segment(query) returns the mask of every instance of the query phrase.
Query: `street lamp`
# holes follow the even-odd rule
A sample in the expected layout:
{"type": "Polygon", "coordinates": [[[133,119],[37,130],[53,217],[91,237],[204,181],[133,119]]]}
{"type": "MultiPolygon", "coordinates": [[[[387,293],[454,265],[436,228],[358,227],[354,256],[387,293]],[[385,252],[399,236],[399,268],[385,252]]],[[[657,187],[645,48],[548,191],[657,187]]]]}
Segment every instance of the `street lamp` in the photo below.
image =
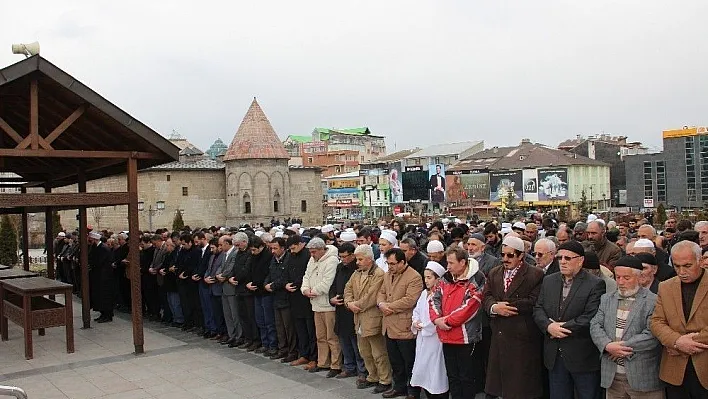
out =
{"type": "Polygon", "coordinates": [[[143,201],[138,201],[138,211],[147,211],[148,213],[148,217],[149,231],[153,232],[153,223],[152,219],[154,215],[161,211],[165,209],[165,201],[157,201],[154,209],[153,205],[149,205],[148,209],[146,210],[143,201]]]}

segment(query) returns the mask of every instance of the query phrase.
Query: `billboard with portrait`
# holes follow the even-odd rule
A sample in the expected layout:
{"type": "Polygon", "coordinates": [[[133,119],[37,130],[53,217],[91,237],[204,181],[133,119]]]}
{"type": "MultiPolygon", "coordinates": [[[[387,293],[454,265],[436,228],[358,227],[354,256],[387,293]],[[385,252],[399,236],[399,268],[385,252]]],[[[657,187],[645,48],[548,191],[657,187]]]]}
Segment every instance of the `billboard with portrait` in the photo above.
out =
{"type": "Polygon", "coordinates": [[[538,191],[538,178],[537,169],[525,169],[522,171],[523,179],[523,200],[529,202],[534,202],[539,200],[538,191]]]}
{"type": "Polygon", "coordinates": [[[538,169],[538,196],[540,201],[561,200],[568,200],[568,189],[569,185],[567,168],[554,168],[552,169],[538,169]]]}
{"type": "Polygon", "coordinates": [[[402,179],[403,201],[422,200],[429,200],[429,188],[428,172],[424,170],[422,166],[407,166],[402,174],[402,179]]]}
{"type": "Polygon", "coordinates": [[[445,174],[445,164],[430,164],[428,168],[429,180],[430,199],[431,203],[440,203],[445,202],[446,183],[445,174]]]}
{"type": "Polygon", "coordinates": [[[509,193],[511,192],[516,200],[523,200],[523,179],[521,170],[516,170],[514,171],[494,171],[489,173],[490,201],[497,202],[508,197],[509,193]]]}
{"type": "Polygon", "coordinates": [[[390,195],[390,202],[393,204],[402,203],[404,199],[402,178],[400,161],[390,165],[388,175],[389,179],[390,195]]]}
{"type": "Polygon", "coordinates": [[[457,202],[470,200],[481,201],[485,201],[489,200],[489,173],[485,170],[466,170],[464,171],[446,171],[446,198],[448,202],[457,202]]]}

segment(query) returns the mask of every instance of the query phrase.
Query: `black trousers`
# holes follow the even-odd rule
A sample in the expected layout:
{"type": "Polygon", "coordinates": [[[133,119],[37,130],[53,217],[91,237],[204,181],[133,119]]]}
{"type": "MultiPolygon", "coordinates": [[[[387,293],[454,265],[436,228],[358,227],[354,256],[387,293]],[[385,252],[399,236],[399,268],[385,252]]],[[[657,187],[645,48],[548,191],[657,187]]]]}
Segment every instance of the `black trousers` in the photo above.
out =
{"type": "Polygon", "coordinates": [[[667,384],[666,392],[667,394],[667,399],[708,399],[708,389],[704,388],[699,381],[694,368],[693,361],[689,360],[686,367],[683,383],[681,386],[676,386],[667,384]]]}
{"type": "Polygon", "coordinates": [[[198,284],[193,282],[180,281],[178,284],[178,291],[181,305],[185,320],[184,324],[188,327],[203,327],[203,319],[198,291],[198,284]]]}
{"type": "Polygon", "coordinates": [[[160,305],[160,300],[157,282],[157,276],[145,272],[141,277],[141,283],[144,302],[144,306],[147,310],[148,314],[155,316],[159,315],[160,305]]]}
{"type": "Polygon", "coordinates": [[[447,344],[443,343],[443,352],[449,384],[449,391],[451,399],[461,399],[474,398],[478,390],[481,385],[480,381],[476,380],[478,374],[477,369],[482,366],[482,360],[480,354],[475,352],[476,344],[447,344]]]}
{"type": "Polygon", "coordinates": [[[172,314],[167,297],[167,291],[164,286],[158,286],[158,293],[160,301],[160,306],[162,310],[162,321],[172,322],[172,314]]]}
{"type": "Polygon", "coordinates": [[[386,336],[386,346],[391,367],[393,384],[392,387],[395,391],[407,393],[409,395],[416,397],[420,397],[420,387],[411,387],[409,383],[411,378],[413,366],[415,359],[415,353],[416,343],[415,339],[393,339],[386,336]]]}
{"type": "Polygon", "coordinates": [[[292,318],[290,308],[286,307],[287,308],[274,308],[274,316],[278,342],[279,352],[289,355],[297,355],[297,345],[296,330],[294,322],[292,318]]]}
{"type": "Polygon", "coordinates": [[[317,361],[317,354],[316,337],[314,319],[314,314],[313,317],[307,318],[294,318],[297,337],[299,356],[306,358],[310,361],[317,361]]]}
{"type": "Polygon", "coordinates": [[[260,342],[260,336],[255,319],[255,304],[254,297],[251,295],[243,296],[245,295],[237,295],[236,298],[237,308],[243,332],[243,338],[249,342],[260,342]]]}
{"type": "Polygon", "coordinates": [[[214,321],[216,326],[216,333],[219,334],[225,335],[227,332],[223,310],[222,300],[221,296],[217,296],[211,295],[211,300],[212,312],[214,317],[214,321]]]}

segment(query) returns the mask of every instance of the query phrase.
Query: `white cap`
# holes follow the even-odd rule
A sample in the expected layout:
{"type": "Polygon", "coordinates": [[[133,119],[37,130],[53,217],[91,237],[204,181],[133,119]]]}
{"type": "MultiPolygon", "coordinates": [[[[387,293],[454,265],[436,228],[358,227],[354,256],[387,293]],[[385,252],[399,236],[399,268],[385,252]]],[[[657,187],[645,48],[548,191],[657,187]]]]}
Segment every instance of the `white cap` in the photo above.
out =
{"type": "Polygon", "coordinates": [[[589,214],[587,217],[587,223],[593,222],[594,221],[598,219],[598,217],[594,214],[589,214]]]}
{"type": "Polygon", "coordinates": [[[519,251],[524,252],[525,248],[523,240],[521,238],[514,236],[508,236],[503,239],[502,245],[507,246],[519,251]]]}
{"type": "Polygon", "coordinates": [[[356,233],[352,230],[353,231],[345,231],[340,234],[340,239],[345,242],[352,242],[356,241],[357,237],[356,233]]]}
{"type": "Polygon", "coordinates": [[[385,230],[385,231],[381,233],[380,238],[385,240],[392,244],[394,247],[398,245],[398,242],[395,234],[388,230],[385,230]]]}
{"type": "Polygon", "coordinates": [[[444,247],[442,243],[440,241],[436,240],[432,240],[428,242],[426,250],[427,250],[427,253],[431,253],[442,252],[444,251],[444,247]]]}
{"type": "Polygon", "coordinates": [[[285,234],[281,231],[277,231],[275,232],[275,236],[276,238],[280,237],[283,237],[284,235],[285,234]]]}
{"type": "Polygon", "coordinates": [[[255,235],[258,237],[261,237],[264,233],[265,232],[258,230],[260,231],[255,231],[255,235]]]}
{"type": "Polygon", "coordinates": [[[300,229],[301,225],[297,223],[294,224],[293,223],[291,227],[295,229],[300,229]]]}
{"type": "Polygon", "coordinates": [[[503,222],[501,225],[502,229],[506,228],[511,229],[512,225],[512,224],[507,222],[503,222]]]}
{"type": "Polygon", "coordinates": [[[462,223],[461,219],[457,218],[455,218],[454,221],[457,225],[458,224],[462,223]]]}
{"type": "Polygon", "coordinates": [[[64,237],[67,235],[63,232],[59,232],[58,235],[58,237],[64,237]]]}
{"type": "Polygon", "coordinates": [[[434,272],[438,277],[442,277],[445,274],[446,270],[444,267],[437,262],[433,261],[428,261],[426,267],[426,269],[428,269],[434,272]]]}
{"type": "Polygon", "coordinates": [[[520,222],[515,222],[512,227],[512,229],[520,229],[525,231],[526,230],[526,226],[525,223],[518,221],[520,222]]]}
{"type": "Polygon", "coordinates": [[[299,228],[298,233],[298,234],[302,235],[305,230],[304,228],[299,228]]]}
{"type": "Polygon", "coordinates": [[[322,233],[327,233],[335,231],[333,225],[329,224],[323,226],[321,230],[322,233]]]}
{"type": "Polygon", "coordinates": [[[90,232],[89,234],[89,238],[100,240],[101,236],[102,235],[96,232],[90,232]]]}
{"type": "Polygon", "coordinates": [[[500,231],[501,234],[504,235],[505,235],[512,232],[511,228],[509,227],[503,227],[500,231]]]}
{"type": "Polygon", "coordinates": [[[634,243],[634,248],[655,248],[654,243],[650,240],[645,238],[641,238],[634,243]]]}

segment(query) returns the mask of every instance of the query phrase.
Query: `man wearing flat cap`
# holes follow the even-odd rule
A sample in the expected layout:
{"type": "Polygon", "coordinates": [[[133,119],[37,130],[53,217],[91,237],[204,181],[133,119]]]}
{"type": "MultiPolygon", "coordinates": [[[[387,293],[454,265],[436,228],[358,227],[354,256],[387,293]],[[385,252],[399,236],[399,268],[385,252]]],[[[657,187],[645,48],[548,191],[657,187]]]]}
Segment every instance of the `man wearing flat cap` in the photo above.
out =
{"type": "Polygon", "coordinates": [[[541,292],[534,308],[534,320],[544,336],[544,363],[549,372],[550,399],[566,399],[575,397],[579,399],[600,399],[600,359],[599,352],[594,346],[589,333],[590,320],[595,316],[600,302],[600,298],[605,292],[605,282],[583,269],[585,251],[579,242],[571,240],[562,244],[556,253],[561,272],[548,275],[544,278],[541,292]]]}
{"type": "Polygon", "coordinates": [[[650,332],[649,317],[653,314],[657,296],[640,285],[640,278],[643,268],[642,261],[632,256],[624,256],[617,260],[614,271],[618,290],[602,295],[599,310],[591,321],[590,332],[593,341],[602,354],[601,365],[601,386],[607,390],[607,399],[635,398],[664,399],[663,385],[659,378],[659,367],[661,355],[661,344],[650,332]]]}

